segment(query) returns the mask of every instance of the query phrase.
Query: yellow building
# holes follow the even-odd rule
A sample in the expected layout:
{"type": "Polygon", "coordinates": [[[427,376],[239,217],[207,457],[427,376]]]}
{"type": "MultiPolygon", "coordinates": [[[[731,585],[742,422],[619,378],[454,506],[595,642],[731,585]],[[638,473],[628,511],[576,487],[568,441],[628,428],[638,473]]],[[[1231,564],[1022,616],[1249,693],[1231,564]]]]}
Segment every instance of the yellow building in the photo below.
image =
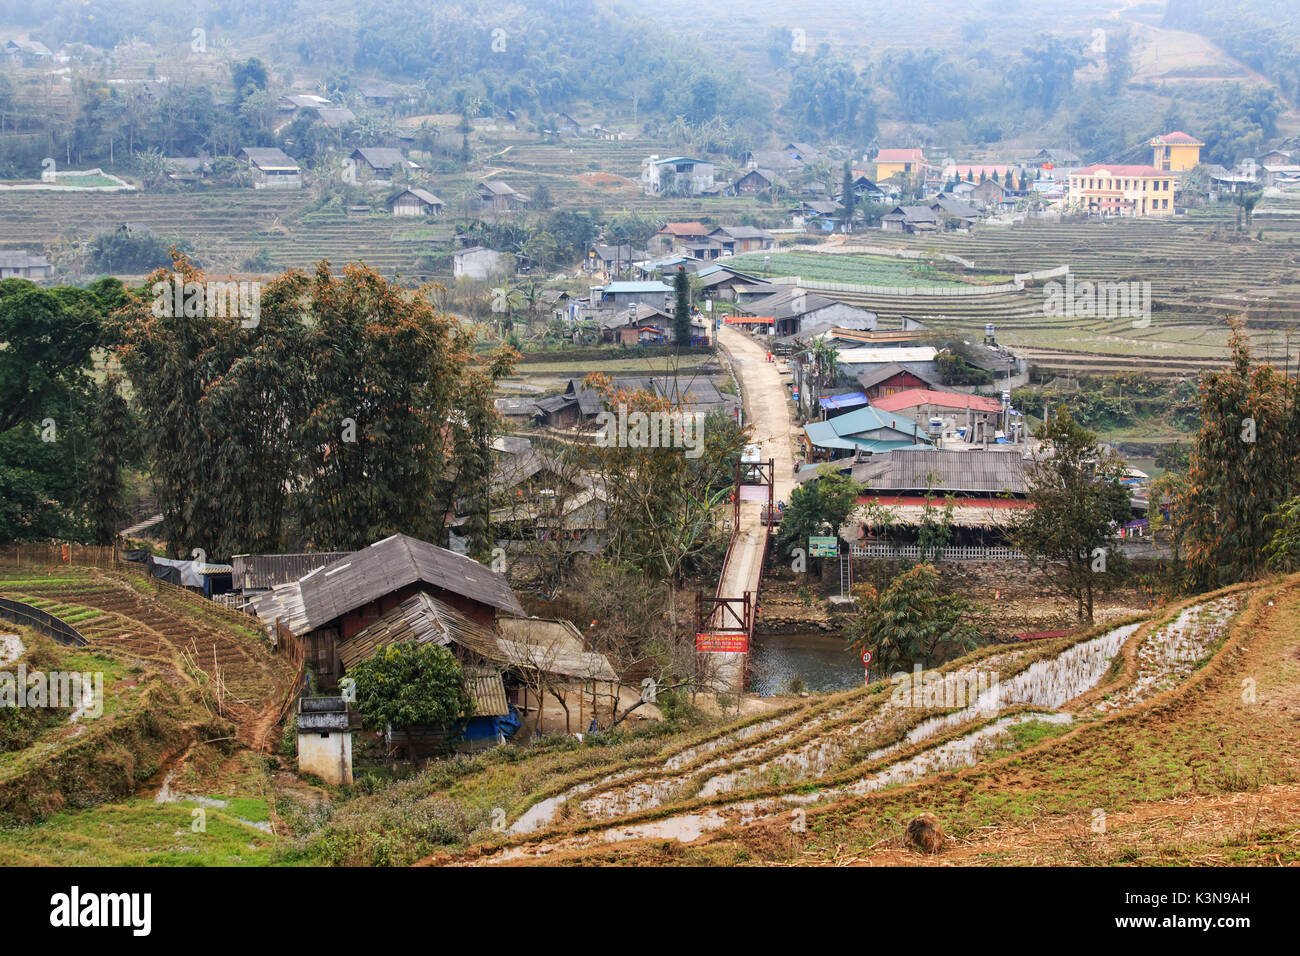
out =
{"type": "Polygon", "coordinates": [[[909,178],[921,171],[925,164],[922,148],[888,148],[879,150],[875,160],[877,181],[885,180],[897,175],[909,178]]]}
{"type": "Polygon", "coordinates": [[[1149,144],[1153,150],[1153,166],[1158,170],[1169,172],[1181,172],[1194,168],[1200,161],[1200,150],[1205,144],[1181,131],[1176,131],[1169,134],[1153,137],[1149,144]]]}
{"type": "Polygon", "coordinates": [[[1174,177],[1170,172],[1144,165],[1113,165],[1095,164],[1070,173],[1069,207],[1076,210],[1106,216],[1171,216],[1174,211],[1174,177]]]}

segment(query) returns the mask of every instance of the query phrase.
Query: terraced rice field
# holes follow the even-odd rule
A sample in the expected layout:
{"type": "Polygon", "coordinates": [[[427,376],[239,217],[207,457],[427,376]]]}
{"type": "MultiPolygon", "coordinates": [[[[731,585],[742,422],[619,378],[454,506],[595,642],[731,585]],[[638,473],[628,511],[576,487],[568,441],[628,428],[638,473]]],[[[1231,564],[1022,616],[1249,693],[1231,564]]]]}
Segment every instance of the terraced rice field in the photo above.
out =
{"type": "MultiPolygon", "coordinates": [[[[850,254],[828,255],[812,251],[767,252],[747,253],[727,259],[727,265],[753,274],[781,276],[799,276],[805,279],[862,285],[909,287],[939,287],[975,284],[973,278],[961,272],[935,269],[922,262],[882,256],[850,254]]],[[[1002,281],[1009,281],[1009,277],[1002,277],[1002,281]]]]}
{"type": "Polygon", "coordinates": [[[93,648],[112,648],[157,667],[172,684],[199,686],[212,701],[220,697],[220,713],[237,724],[239,739],[250,747],[262,747],[275,717],[274,709],[289,681],[281,661],[272,654],[253,623],[244,628],[221,621],[215,609],[189,608],[185,595],[156,593],[149,583],[126,573],[59,573],[38,577],[29,569],[0,572],[0,595],[29,603],[77,627],[93,648]]]}
{"type": "Polygon", "coordinates": [[[383,274],[425,278],[415,264],[418,257],[432,250],[431,242],[395,240],[397,233],[411,230],[414,222],[383,215],[349,217],[340,210],[306,211],[311,201],[307,190],[287,191],[240,189],[216,189],[191,192],[106,194],[68,196],[46,193],[0,194],[0,248],[54,248],[71,240],[86,241],[127,221],[145,225],[161,237],[190,239],[200,262],[213,272],[237,271],[242,260],[264,248],[277,270],[290,267],[310,269],[323,258],[339,267],[348,262],[363,261],[383,274]]]}
{"type": "Polygon", "coordinates": [[[662,839],[691,842],[708,833],[774,821],[996,759],[1047,739],[1121,718],[1159,695],[1177,694],[1203,662],[1213,657],[1255,591],[1242,587],[1196,600],[1158,616],[1032,646],[992,646],[929,675],[913,689],[897,681],[809,701],[699,740],[676,745],[650,759],[594,775],[538,800],[512,822],[506,842],[472,849],[467,858],[479,863],[540,860],[559,854],[577,856],[631,840],[662,839]]]}
{"type": "Polygon", "coordinates": [[[973,261],[980,272],[1026,272],[1069,266],[1077,282],[1150,282],[1152,313],[1149,326],[1135,325],[1133,318],[1048,317],[1043,283],[1030,284],[1024,291],[982,296],[905,298],[846,292],[827,293],[834,297],[876,311],[887,321],[906,314],[945,332],[955,332],[977,341],[988,321],[995,324],[997,338],[1042,367],[1083,372],[1140,370],[1155,374],[1188,374],[1226,362],[1229,317],[1244,317],[1259,356],[1284,363],[1286,332],[1295,330],[1300,309],[1300,214],[1279,205],[1272,215],[1257,215],[1252,233],[1263,230],[1264,240],[1240,237],[1232,229],[1232,220],[1208,214],[1168,221],[1131,220],[980,228],[970,235],[889,236],[890,246],[954,254],[973,261]]]}

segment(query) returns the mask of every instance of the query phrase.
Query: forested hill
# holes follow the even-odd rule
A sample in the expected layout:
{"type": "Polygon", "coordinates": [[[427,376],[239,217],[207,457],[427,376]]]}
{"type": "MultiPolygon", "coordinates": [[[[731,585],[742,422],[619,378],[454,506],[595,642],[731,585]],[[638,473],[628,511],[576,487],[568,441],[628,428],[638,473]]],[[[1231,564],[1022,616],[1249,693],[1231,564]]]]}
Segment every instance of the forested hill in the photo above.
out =
{"type": "MultiPolygon", "coordinates": [[[[1169,4],[1087,9],[1059,0],[991,0],[944,18],[937,0],[920,0],[906,12],[881,0],[850,0],[842,6],[725,1],[699,7],[672,0],[650,10],[625,0],[530,0],[519,2],[396,0],[363,8],[354,0],[198,0],[182,15],[166,0],[0,0],[0,24],[58,48],[70,42],[90,44],[120,62],[124,42],[139,38],[177,68],[166,71],[172,99],[197,82],[186,61],[193,31],[199,27],[222,64],[262,62],[273,90],[308,82],[322,93],[347,99],[365,80],[389,79],[415,92],[411,109],[476,117],[522,118],[543,129],[561,112],[667,136],[690,150],[731,155],[792,138],[844,144],[852,152],[901,143],[963,144],[971,154],[1054,143],[1092,159],[1119,158],[1154,134],[1193,124],[1206,143],[1208,160],[1230,163],[1276,137],[1287,102],[1238,65],[1230,83],[1217,76],[1197,83],[1195,66],[1174,87],[1142,73],[1144,48],[1157,24],[1204,33],[1293,98],[1297,82],[1295,14],[1273,12],[1266,0],[1241,0],[1250,17],[1229,16],[1227,0],[1169,0],[1169,4]]],[[[225,68],[210,96],[215,106],[239,109],[243,101],[225,68]]],[[[243,142],[270,141],[247,116],[232,118],[243,142]]],[[[0,110],[8,99],[20,114],[24,96],[0,83],[0,110]]],[[[101,94],[80,96],[93,109],[123,93],[106,87],[101,94]]],[[[20,117],[16,129],[40,129],[20,117]]]]}

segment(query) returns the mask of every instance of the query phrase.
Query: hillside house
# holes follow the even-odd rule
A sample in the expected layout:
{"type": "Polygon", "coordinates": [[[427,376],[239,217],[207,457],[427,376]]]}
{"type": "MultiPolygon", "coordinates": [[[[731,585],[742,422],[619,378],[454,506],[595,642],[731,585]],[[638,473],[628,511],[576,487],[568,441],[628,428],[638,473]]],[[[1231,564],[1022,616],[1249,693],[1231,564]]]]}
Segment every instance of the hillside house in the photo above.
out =
{"type": "Polygon", "coordinates": [[[815,324],[828,328],[836,325],[875,329],[877,317],[875,313],[795,286],[785,286],[775,293],[738,306],[738,311],[747,316],[770,318],[774,336],[779,338],[799,335],[815,324]]]}
{"type": "Polygon", "coordinates": [[[877,180],[886,180],[897,176],[907,179],[920,174],[923,170],[926,162],[921,148],[886,148],[878,150],[875,160],[877,180]]]}
{"type": "Polygon", "coordinates": [[[1060,179],[1068,179],[1070,173],[1084,165],[1082,159],[1076,154],[1069,150],[1057,148],[1042,148],[1027,160],[1025,165],[1034,168],[1049,178],[1060,179]]]}
{"type": "Polygon", "coordinates": [[[808,165],[822,161],[824,156],[818,149],[805,142],[789,142],[781,149],[790,159],[802,164],[808,165]]]}
{"type": "Polygon", "coordinates": [[[804,164],[785,150],[759,150],[746,152],[742,158],[746,170],[769,170],[781,176],[786,177],[796,176],[803,171],[804,164]]]}
{"type": "Polygon", "coordinates": [[[748,252],[772,249],[776,243],[775,237],[766,231],[755,227],[739,226],[719,226],[710,233],[707,238],[719,244],[723,255],[737,255],[748,252]]]}
{"type": "Polygon", "coordinates": [[[290,584],[281,585],[252,602],[260,621],[274,632],[281,626],[303,644],[304,656],[324,683],[333,683],[342,674],[347,660],[360,660],[361,644],[348,644],[383,616],[417,595],[423,595],[454,611],[463,626],[490,633],[498,615],[523,616],[522,608],[503,577],[467,557],[402,534],[396,534],[316,569],[290,584]]]}
{"type": "Polygon", "coordinates": [[[459,250],[453,254],[453,278],[463,277],[478,280],[484,280],[505,275],[508,269],[505,253],[479,246],[474,246],[459,250]]]}
{"type": "Polygon", "coordinates": [[[1069,203],[1073,209],[1101,216],[1171,216],[1174,212],[1173,175],[1151,166],[1095,164],[1075,171],[1070,178],[1069,203]]]}
{"type": "Polygon", "coordinates": [[[358,90],[363,100],[367,105],[380,107],[389,106],[403,98],[401,92],[395,87],[387,83],[379,82],[361,83],[358,90]]]}
{"type": "Polygon", "coordinates": [[[779,291],[779,287],[748,274],[720,265],[711,265],[697,272],[693,285],[702,298],[724,301],[742,301],[741,294],[748,294],[750,301],[779,291]]]}
{"type": "Polygon", "coordinates": [[[1293,161],[1293,153],[1278,149],[1272,149],[1256,157],[1255,160],[1257,166],[1271,165],[1280,166],[1291,165],[1293,161]]]}
{"type": "Polygon", "coordinates": [[[855,170],[850,185],[855,196],[859,201],[872,202],[882,202],[886,197],[886,193],[882,188],[864,174],[855,170]]]}
{"type": "Polygon", "coordinates": [[[953,546],[1005,546],[1020,516],[1029,506],[1023,449],[999,447],[985,451],[948,451],[930,448],[901,448],[852,464],[851,477],[868,488],[858,499],[861,506],[883,507],[892,520],[887,527],[871,528],[866,510],[854,511],[849,520],[863,523],[863,535],[858,546],[916,544],[920,527],[926,519],[926,505],[942,508],[951,495],[953,546]]]}
{"type": "Polygon", "coordinates": [[[302,184],[301,171],[298,163],[277,147],[248,147],[240,150],[236,158],[246,162],[253,173],[253,185],[255,189],[268,188],[300,188],[302,184]]]}
{"type": "Polygon", "coordinates": [[[1011,191],[1000,182],[990,178],[980,182],[976,183],[971,193],[970,200],[977,208],[988,210],[994,210],[1001,204],[1007,201],[1012,195],[1011,191]]]}
{"type": "Polygon", "coordinates": [[[387,184],[393,179],[395,171],[402,170],[419,169],[418,165],[404,158],[399,149],[386,147],[367,147],[355,149],[346,161],[357,182],[387,184]]]}
{"type": "Polygon", "coordinates": [[[838,353],[838,367],[846,375],[860,380],[866,374],[881,366],[897,363],[922,378],[936,380],[939,376],[936,360],[939,351],[932,346],[866,346],[840,349],[838,353]]]}
{"type": "Polygon", "coordinates": [[[203,157],[168,157],[165,161],[168,179],[174,182],[199,182],[206,178],[211,172],[211,165],[209,160],[203,157]]]}
{"type": "Polygon", "coordinates": [[[649,251],[657,255],[673,252],[684,252],[688,244],[693,243],[697,244],[707,239],[710,229],[699,222],[667,222],[649,241],[649,251]]]}
{"type": "Polygon", "coordinates": [[[320,120],[326,127],[336,130],[356,122],[357,118],[351,109],[344,107],[321,107],[316,110],[320,120]]]}
{"type": "Polygon", "coordinates": [[[1002,428],[1005,409],[999,399],[959,392],[914,388],[870,400],[872,406],[884,412],[903,414],[923,425],[936,441],[934,422],[942,420],[938,435],[955,435],[963,442],[983,441],[985,437],[992,438],[997,429],[1002,428]]]}
{"type": "Polygon", "coordinates": [[[934,231],[938,230],[940,223],[939,217],[931,207],[922,205],[901,205],[895,207],[888,213],[881,217],[881,230],[891,232],[912,233],[934,231]]]}
{"type": "Polygon", "coordinates": [[[629,243],[608,244],[594,243],[589,247],[587,257],[583,264],[583,269],[590,273],[599,272],[611,275],[617,275],[630,270],[632,263],[645,258],[647,253],[635,251],[629,243]]]}
{"type": "Polygon", "coordinates": [[[53,272],[52,267],[44,256],[31,254],[24,250],[0,250],[0,279],[9,278],[19,278],[33,280],[40,280],[50,278],[53,272]]]}
{"type": "Polygon", "coordinates": [[[567,136],[574,137],[578,136],[582,126],[572,117],[566,113],[560,113],[555,117],[554,124],[554,131],[561,136],[567,136]]]}
{"type": "MultiPolygon", "coordinates": [[[[644,391],[663,399],[679,410],[708,414],[717,411],[733,414],[739,403],[736,398],[721,392],[711,379],[694,374],[680,376],[668,375],[614,378],[611,384],[617,390],[644,391]]],[[[568,381],[565,391],[554,399],[545,399],[537,403],[545,410],[541,424],[556,427],[571,427],[592,420],[605,409],[604,398],[600,392],[586,387],[581,378],[568,381]]]]}
{"type": "Polygon", "coordinates": [[[1153,137],[1149,144],[1152,149],[1152,167],[1161,172],[1184,172],[1198,165],[1200,161],[1200,150],[1204,147],[1204,143],[1181,131],[1176,131],[1171,133],[1153,137]]]}
{"type": "Polygon", "coordinates": [[[788,188],[786,182],[774,171],[770,169],[755,169],[747,172],[736,180],[730,191],[737,196],[751,196],[769,191],[774,187],[788,188]]]}
{"type": "Polygon", "coordinates": [[[647,195],[671,194],[676,195],[698,195],[711,191],[715,188],[713,163],[687,157],[662,158],[653,155],[642,161],[642,191],[647,195]]]}
{"type": "Polygon", "coordinates": [[[657,344],[666,342],[673,319],[671,313],[662,308],[642,304],[611,314],[602,314],[596,319],[602,340],[629,346],[639,344],[657,344]]]}
{"type": "Polygon", "coordinates": [[[883,412],[870,406],[864,406],[829,419],[811,422],[805,425],[800,439],[804,460],[811,462],[833,460],[868,452],[876,454],[901,448],[911,448],[926,443],[925,431],[914,420],[902,415],[883,412]]]}
{"type": "Polygon", "coordinates": [[[17,59],[27,57],[37,60],[47,60],[53,57],[52,51],[43,43],[33,40],[14,39],[6,41],[4,49],[7,55],[17,59]]]}
{"type": "Polygon", "coordinates": [[[671,286],[659,281],[613,281],[595,291],[596,295],[592,305],[598,309],[612,308],[616,310],[632,308],[638,305],[646,305],[656,308],[665,308],[671,301],[673,290],[671,286]]]}
{"type": "Polygon", "coordinates": [[[1300,165],[1274,165],[1270,164],[1261,166],[1259,179],[1266,187],[1282,189],[1295,187],[1300,184],[1300,165]]]}
{"type": "Polygon", "coordinates": [[[314,109],[318,110],[323,107],[329,107],[331,103],[330,99],[313,94],[286,94],[281,96],[278,102],[278,107],[281,112],[294,113],[301,109],[314,109]]]}
{"type": "Polygon", "coordinates": [[[445,203],[437,196],[422,188],[412,187],[400,191],[389,197],[388,202],[391,215],[406,217],[441,216],[445,208],[445,203]]]}
{"type": "Polygon", "coordinates": [[[823,200],[807,200],[799,203],[792,211],[794,228],[812,229],[829,232],[834,230],[844,212],[844,207],[840,202],[830,199],[823,200]]]}
{"type": "Polygon", "coordinates": [[[505,182],[498,180],[486,180],[477,184],[476,191],[479,201],[481,213],[504,214],[521,210],[527,206],[530,200],[528,196],[515,190],[505,182]]]}
{"type": "Polygon", "coordinates": [[[927,376],[912,370],[897,362],[888,362],[869,369],[858,376],[858,383],[869,399],[883,398],[910,389],[925,389],[940,390],[937,376],[927,376]]]}
{"type": "Polygon", "coordinates": [[[930,204],[930,209],[934,212],[943,228],[953,230],[967,230],[980,220],[980,212],[973,205],[951,197],[942,195],[930,204]]]}

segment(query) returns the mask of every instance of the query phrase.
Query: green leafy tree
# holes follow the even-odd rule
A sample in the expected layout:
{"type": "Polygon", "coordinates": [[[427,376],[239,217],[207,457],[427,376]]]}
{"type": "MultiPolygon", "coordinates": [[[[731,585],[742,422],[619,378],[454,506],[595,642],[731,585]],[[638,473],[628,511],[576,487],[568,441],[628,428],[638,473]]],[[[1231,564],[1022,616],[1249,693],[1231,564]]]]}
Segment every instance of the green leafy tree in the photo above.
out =
{"type": "Polygon", "coordinates": [[[842,221],[852,226],[856,211],[856,195],[854,191],[852,171],[850,164],[846,162],[843,169],[842,182],[842,195],[841,202],[843,206],[842,221]]]}
{"type": "Polygon", "coordinates": [[[1043,454],[1028,467],[1029,501],[1031,505],[1015,533],[1019,548],[1032,558],[1050,583],[1076,600],[1078,619],[1093,621],[1094,595],[1117,584],[1127,566],[1125,556],[1113,546],[1113,528],[1131,517],[1130,495],[1120,482],[1125,466],[1119,457],[1098,447],[1096,435],[1077,424],[1062,405],[1035,434],[1045,443],[1043,454]]]}
{"type": "Polygon", "coordinates": [[[777,542],[779,551],[783,557],[792,553],[796,549],[807,549],[810,536],[836,535],[856,507],[862,486],[848,475],[834,471],[831,466],[821,468],[818,479],[802,484],[794,489],[782,515],[777,542]]]}
{"type": "Polygon", "coordinates": [[[1273,536],[1267,519],[1295,494],[1300,453],[1295,440],[1298,413],[1296,384],[1270,365],[1254,363],[1243,328],[1236,324],[1231,337],[1232,365],[1202,375],[1200,388],[1201,422],[1192,451],[1186,484],[1176,503],[1176,523],[1191,586],[1204,590],[1258,577],[1265,570],[1266,550],[1273,536]]]}
{"type": "Polygon", "coordinates": [[[676,345],[680,348],[689,344],[691,336],[691,298],[690,279],[683,267],[679,267],[674,277],[674,288],[675,304],[673,318],[673,326],[676,345]]]}
{"type": "Polygon", "coordinates": [[[356,706],[367,726],[376,729],[390,728],[409,734],[411,727],[430,726],[452,729],[473,715],[473,701],[467,690],[462,665],[448,649],[434,644],[405,641],[380,648],[373,656],[355,665],[348,674],[355,680],[356,706]]]}
{"type": "Polygon", "coordinates": [[[130,456],[133,443],[134,431],[129,408],[120,391],[120,378],[110,375],[95,389],[92,418],[89,430],[89,460],[86,471],[83,496],[91,543],[108,546],[116,541],[118,526],[130,515],[125,506],[125,487],[123,469],[130,456]]]}
{"type": "Polygon", "coordinates": [[[855,651],[871,650],[873,657],[872,666],[888,673],[907,671],[916,663],[932,668],[975,648],[980,633],[967,619],[972,607],[959,597],[942,593],[939,574],[932,564],[921,564],[894,577],[882,592],[870,584],[855,585],[856,611],[846,638],[855,651]]]}
{"type": "Polygon", "coordinates": [[[1300,570],[1300,495],[1287,500],[1270,518],[1269,525],[1273,532],[1272,537],[1265,550],[1267,570],[1275,572],[1289,573],[1300,570]]]}

